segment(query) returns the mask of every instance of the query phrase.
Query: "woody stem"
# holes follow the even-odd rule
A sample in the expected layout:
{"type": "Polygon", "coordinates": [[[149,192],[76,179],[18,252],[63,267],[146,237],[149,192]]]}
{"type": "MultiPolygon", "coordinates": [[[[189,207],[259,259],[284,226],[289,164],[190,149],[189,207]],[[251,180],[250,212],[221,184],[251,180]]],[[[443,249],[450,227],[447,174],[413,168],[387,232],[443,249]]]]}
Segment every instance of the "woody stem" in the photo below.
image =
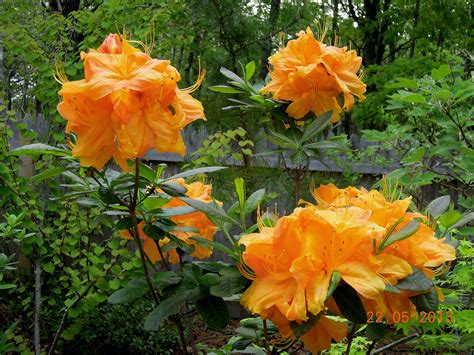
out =
{"type": "MultiPolygon", "coordinates": [[[[136,210],[138,198],[139,186],[139,161],[138,157],[135,161],[135,166],[134,189],[131,201],[129,207],[129,212],[132,223],[132,227],[133,237],[137,245],[139,252],[144,273],[147,284],[157,307],[160,303],[160,296],[155,290],[153,285],[151,279],[146,262],[146,255],[141,242],[140,238],[137,218],[136,214],[136,210]]],[[[184,334],[184,330],[180,320],[175,318],[176,319],[172,319],[175,324],[177,328],[183,352],[185,355],[187,352],[187,348],[185,339],[184,334]]]]}

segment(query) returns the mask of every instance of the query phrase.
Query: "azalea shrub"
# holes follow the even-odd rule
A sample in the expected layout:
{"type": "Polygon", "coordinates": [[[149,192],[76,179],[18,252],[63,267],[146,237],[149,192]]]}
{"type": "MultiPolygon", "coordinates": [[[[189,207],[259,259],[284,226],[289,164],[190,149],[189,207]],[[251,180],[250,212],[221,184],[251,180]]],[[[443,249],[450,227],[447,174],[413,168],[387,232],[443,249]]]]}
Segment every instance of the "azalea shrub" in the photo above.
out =
{"type": "MultiPolygon", "coordinates": [[[[59,146],[33,144],[14,149],[7,156],[43,156],[58,160],[57,165],[38,174],[48,178],[59,177],[65,181],[60,191],[72,206],[68,212],[90,213],[112,225],[108,243],[105,236],[94,244],[88,238],[79,249],[87,259],[67,261],[61,260],[63,243],[51,238],[38,239],[30,252],[44,255],[43,249],[59,245],[58,256],[41,267],[50,274],[57,268],[71,269],[71,278],[78,282],[75,298],[66,300],[61,319],[48,346],[49,353],[55,353],[60,339],[72,339],[88,321],[70,322],[78,310],[74,307],[85,298],[85,307],[94,308],[105,301],[114,305],[140,304],[145,299],[151,307],[140,308],[144,330],[158,333],[170,323],[180,343],[171,345],[177,353],[195,353],[206,347],[199,343],[187,317],[197,314],[210,329],[224,329],[230,322],[228,303],[238,301],[254,318],[244,319],[225,349],[272,353],[305,349],[315,354],[345,344],[346,353],[365,342],[359,333],[365,330],[374,348],[384,328],[417,321],[433,314],[447,328],[456,326],[454,310],[440,307],[454,283],[444,279],[456,262],[457,230],[470,222],[473,216],[454,211],[450,196],[439,197],[427,205],[415,205],[393,178],[380,179],[377,189],[319,184],[311,188],[312,202],[299,198],[311,159],[347,151],[350,145],[346,136],[328,134],[344,113],[363,100],[366,89],[360,69],[362,60],[353,49],[325,44],[326,29],[320,28],[318,39],[308,27],[269,58],[270,73],[266,83],[253,82],[255,62],[243,66],[243,78],[224,67],[221,71],[229,83],[210,88],[225,94],[240,95],[231,109],[256,112],[260,117],[261,135],[276,147],[267,153],[280,154],[294,183],[294,205],[282,215],[269,209],[269,195],[265,188],[250,192],[244,178],[238,177],[232,181],[236,199],[215,199],[215,192],[221,187],[210,183],[213,174],[227,168],[223,166],[210,166],[202,153],[194,169],[172,174],[164,164],[148,164],[145,155],[149,150],[186,155],[182,129],[196,120],[205,120],[204,106],[190,94],[199,88],[206,72],[201,71],[195,84],[187,88],[179,88],[180,74],[168,59],[152,59],[150,46],[131,39],[125,34],[109,34],[99,47],[81,53],[84,71],[83,79],[70,81],[59,67],[56,76],[61,85],[58,113],[66,120],[67,141],[59,146]],[[206,260],[217,250],[225,254],[228,262],[206,260]],[[87,270],[88,280],[80,281],[82,271],[87,270]],[[456,212],[456,222],[446,222],[456,212]],[[90,296],[96,287],[102,291],[90,296]],[[224,242],[216,241],[218,232],[224,242]]],[[[244,139],[246,131],[239,129],[211,137],[224,151],[244,160],[252,156],[253,141],[244,139]],[[241,152],[229,149],[231,141],[241,147],[241,152]]],[[[49,236],[35,212],[27,217],[35,224],[34,233],[49,236]]],[[[2,230],[20,229],[21,216],[10,218],[2,230]]],[[[84,234],[92,235],[97,224],[83,225],[84,234]]],[[[471,149],[469,137],[462,137],[466,149],[471,149]]],[[[394,99],[405,101],[409,94],[402,93],[394,99]]],[[[469,95],[461,83],[461,91],[460,98],[469,95]]],[[[453,120],[455,126],[468,124],[461,120],[453,120]]]]}

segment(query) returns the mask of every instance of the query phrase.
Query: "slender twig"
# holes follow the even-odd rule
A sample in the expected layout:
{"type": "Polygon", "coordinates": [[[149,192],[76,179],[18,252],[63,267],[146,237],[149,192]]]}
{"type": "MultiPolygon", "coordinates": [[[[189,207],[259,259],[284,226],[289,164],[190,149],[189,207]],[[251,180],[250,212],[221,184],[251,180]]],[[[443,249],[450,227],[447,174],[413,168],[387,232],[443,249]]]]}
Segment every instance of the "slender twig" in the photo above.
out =
{"type": "Polygon", "coordinates": [[[271,353],[269,345],[269,341],[268,336],[267,326],[266,319],[263,319],[263,327],[264,343],[267,355],[270,355],[271,353]]]}
{"type": "Polygon", "coordinates": [[[366,355],[370,355],[376,344],[376,340],[373,340],[369,346],[367,350],[366,355]]]}
{"type": "Polygon", "coordinates": [[[53,341],[48,352],[48,355],[52,355],[53,354],[58,341],[63,331],[65,326],[65,322],[67,318],[69,310],[72,308],[81,300],[88,294],[88,292],[96,282],[96,280],[94,280],[94,281],[90,283],[84,291],[78,295],[74,301],[68,306],[66,308],[61,319],[59,326],[57,330],[53,341]]]}
{"type": "Polygon", "coordinates": [[[379,348],[372,352],[372,354],[376,354],[381,353],[399,344],[404,343],[419,336],[417,333],[415,333],[400,339],[387,345],[383,347],[379,348]]]}
{"type": "Polygon", "coordinates": [[[348,343],[346,348],[345,355],[349,355],[353,339],[354,339],[355,331],[356,333],[357,327],[355,323],[354,325],[353,323],[352,328],[348,336],[348,343]]]}

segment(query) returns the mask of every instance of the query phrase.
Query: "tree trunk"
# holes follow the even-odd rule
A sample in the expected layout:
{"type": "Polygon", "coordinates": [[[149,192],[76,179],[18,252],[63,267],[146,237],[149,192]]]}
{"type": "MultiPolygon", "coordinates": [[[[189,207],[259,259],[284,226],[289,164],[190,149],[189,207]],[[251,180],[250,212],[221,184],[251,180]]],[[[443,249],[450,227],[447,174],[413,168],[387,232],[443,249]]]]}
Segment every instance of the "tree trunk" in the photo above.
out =
{"type": "Polygon", "coordinates": [[[339,4],[339,0],[333,0],[333,11],[332,28],[333,36],[335,36],[338,31],[338,20],[339,4]]]}
{"type": "Polygon", "coordinates": [[[280,10],[281,0],[271,0],[271,6],[269,16],[268,39],[263,43],[260,72],[260,77],[264,80],[268,72],[268,68],[267,63],[268,58],[271,54],[272,44],[272,35],[275,30],[280,10]]]}
{"type": "Polygon", "coordinates": [[[384,57],[385,47],[385,34],[389,27],[389,21],[386,15],[390,6],[391,0],[384,0],[382,11],[380,11],[380,0],[364,0],[364,11],[365,15],[364,18],[359,21],[362,26],[364,33],[364,54],[363,59],[365,65],[376,64],[381,64],[384,57]]]}
{"type": "Polygon", "coordinates": [[[34,271],[35,281],[34,287],[35,291],[35,298],[34,319],[34,339],[35,355],[41,355],[40,327],[41,309],[41,262],[39,257],[36,257],[35,262],[35,267],[34,271]]]}
{"type": "Polygon", "coordinates": [[[420,0],[416,0],[415,5],[413,19],[413,28],[412,39],[411,43],[409,56],[412,58],[414,57],[416,42],[415,35],[416,37],[416,31],[418,23],[419,12],[420,4],[420,0]]]}

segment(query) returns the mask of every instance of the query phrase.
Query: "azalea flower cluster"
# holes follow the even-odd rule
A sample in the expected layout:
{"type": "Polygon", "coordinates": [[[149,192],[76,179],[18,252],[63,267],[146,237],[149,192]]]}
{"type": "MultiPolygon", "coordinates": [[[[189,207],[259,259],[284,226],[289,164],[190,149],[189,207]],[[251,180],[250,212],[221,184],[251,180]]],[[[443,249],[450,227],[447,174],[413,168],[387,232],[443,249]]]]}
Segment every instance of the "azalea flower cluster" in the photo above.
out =
{"type": "Polygon", "coordinates": [[[260,232],[242,236],[240,243],[245,246],[242,269],[248,271],[243,273],[253,279],[252,285],[246,290],[241,299],[241,303],[252,312],[276,324],[282,337],[290,340],[296,338],[294,328],[311,322],[311,328],[300,336],[306,347],[313,353],[329,348],[332,340],[338,341],[344,338],[347,332],[347,322],[342,319],[340,310],[330,293],[331,279],[336,272],[342,283],[348,285],[356,291],[367,311],[381,312],[387,321],[393,320],[392,312],[409,312],[410,316],[416,316],[416,310],[409,298],[418,292],[389,292],[390,287],[396,286],[398,282],[413,273],[415,268],[420,270],[429,278],[433,278],[433,269],[455,258],[455,249],[434,236],[434,231],[423,222],[412,236],[398,241],[380,251],[380,245],[389,231],[399,231],[415,218],[427,220],[425,216],[407,211],[412,198],[389,201],[377,190],[369,191],[352,187],[339,189],[333,185],[324,185],[313,191],[318,204],[296,208],[290,215],[280,218],[273,227],[261,226],[260,232]]]}
{"type": "Polygon", "coordinates": [[[125,170],[129,170],[125,160],[142,157],[151,147],[160,152],[177,153],[184,156],[186,149],[180,131],[193,120],[205,118],[202,104],[189,94],[198,87],[204,76],[191,88],[180,90],[177,85],[180,79],[178,71],[171,65],[169,60],[151,59],[148,48],[143,52],[130,44],[134,41],[127,41],[124,35],[110,34],[97,50],[90,49],[88,53],[82,52],[80,57],[84,62],[84,79],[76,81],[68,81],[65,75],[59,75],[62,88],[59,93],[63,100],[58,106],[59,112],[67,121],[66,133],[74,133],[78,139],[73,147],[73,155],[79,157],[82,166],[92,166],[100,169],[112,158],[125,170]]]}
{"type": "Polygon", "coordinates": [[[362,58],[358,56],[354,50],[349,50],[345,47],[327,46],[315,38],[309,26],[306,31],[301,31],[296,40],[290,40],[285,48],[280,48],[278,52],[269,58],[271,81],[260,91],[264,94],[271,94],[274,99],[287,101],[291,102],[286,111],[289,116],[297,120],[303,118],[311,111],[317,116],[332,110],[333,122],[338,121],[341,111],[351,109],[355,101],[354,96],[358,97],[359,101],[363,100],[366,86],[357,74],[361,65],[362,58]],[[338,100],[340,94],[343,99],[342,107],[338,100]]]}
{"type": "MultiPolygon", "coordinates": [[[[188,214],[169,217],[179,227],[190,227],[196,229],[196,232],[175,231],[171,233],[185,243],[194,247],[194,251],[189,255],[201,259],[212,255],[212,248],[199,244],[190,237],[197,236],[211,241],[217,230],[217,227],[203,212],[197,211],[188,214]]],[[[143,221],[138,224],[140,238],[143,240],[143,247],[146,254],[150,261],[154,263],[162,260],[158,247],[156,243],[159,243],[161,249],[166,249],[162,253],[163,257],[173,263],[179,263],[179,256],[176,249],[167,250],[166,246],[172,241],[168,238],[162,238],[159,242],[154,240],[146,234],[143,230],[145,224],[143,221]]],[[[187,184],[183,178],[170,180],[179,184],[187,189],[186,196],[193,199],[206,203],[215,202],[219,204],[221,203],[211,198],[212,186],[198,181],[187,184]]],[[[167,203],[161,208],[169,208],[182,206],[186,206],[185,202],[175,197],[167,203]]],[[[121,234],[122,238],[131,239],[131,234],[127,231],[123,231],[121,234]]]]}

